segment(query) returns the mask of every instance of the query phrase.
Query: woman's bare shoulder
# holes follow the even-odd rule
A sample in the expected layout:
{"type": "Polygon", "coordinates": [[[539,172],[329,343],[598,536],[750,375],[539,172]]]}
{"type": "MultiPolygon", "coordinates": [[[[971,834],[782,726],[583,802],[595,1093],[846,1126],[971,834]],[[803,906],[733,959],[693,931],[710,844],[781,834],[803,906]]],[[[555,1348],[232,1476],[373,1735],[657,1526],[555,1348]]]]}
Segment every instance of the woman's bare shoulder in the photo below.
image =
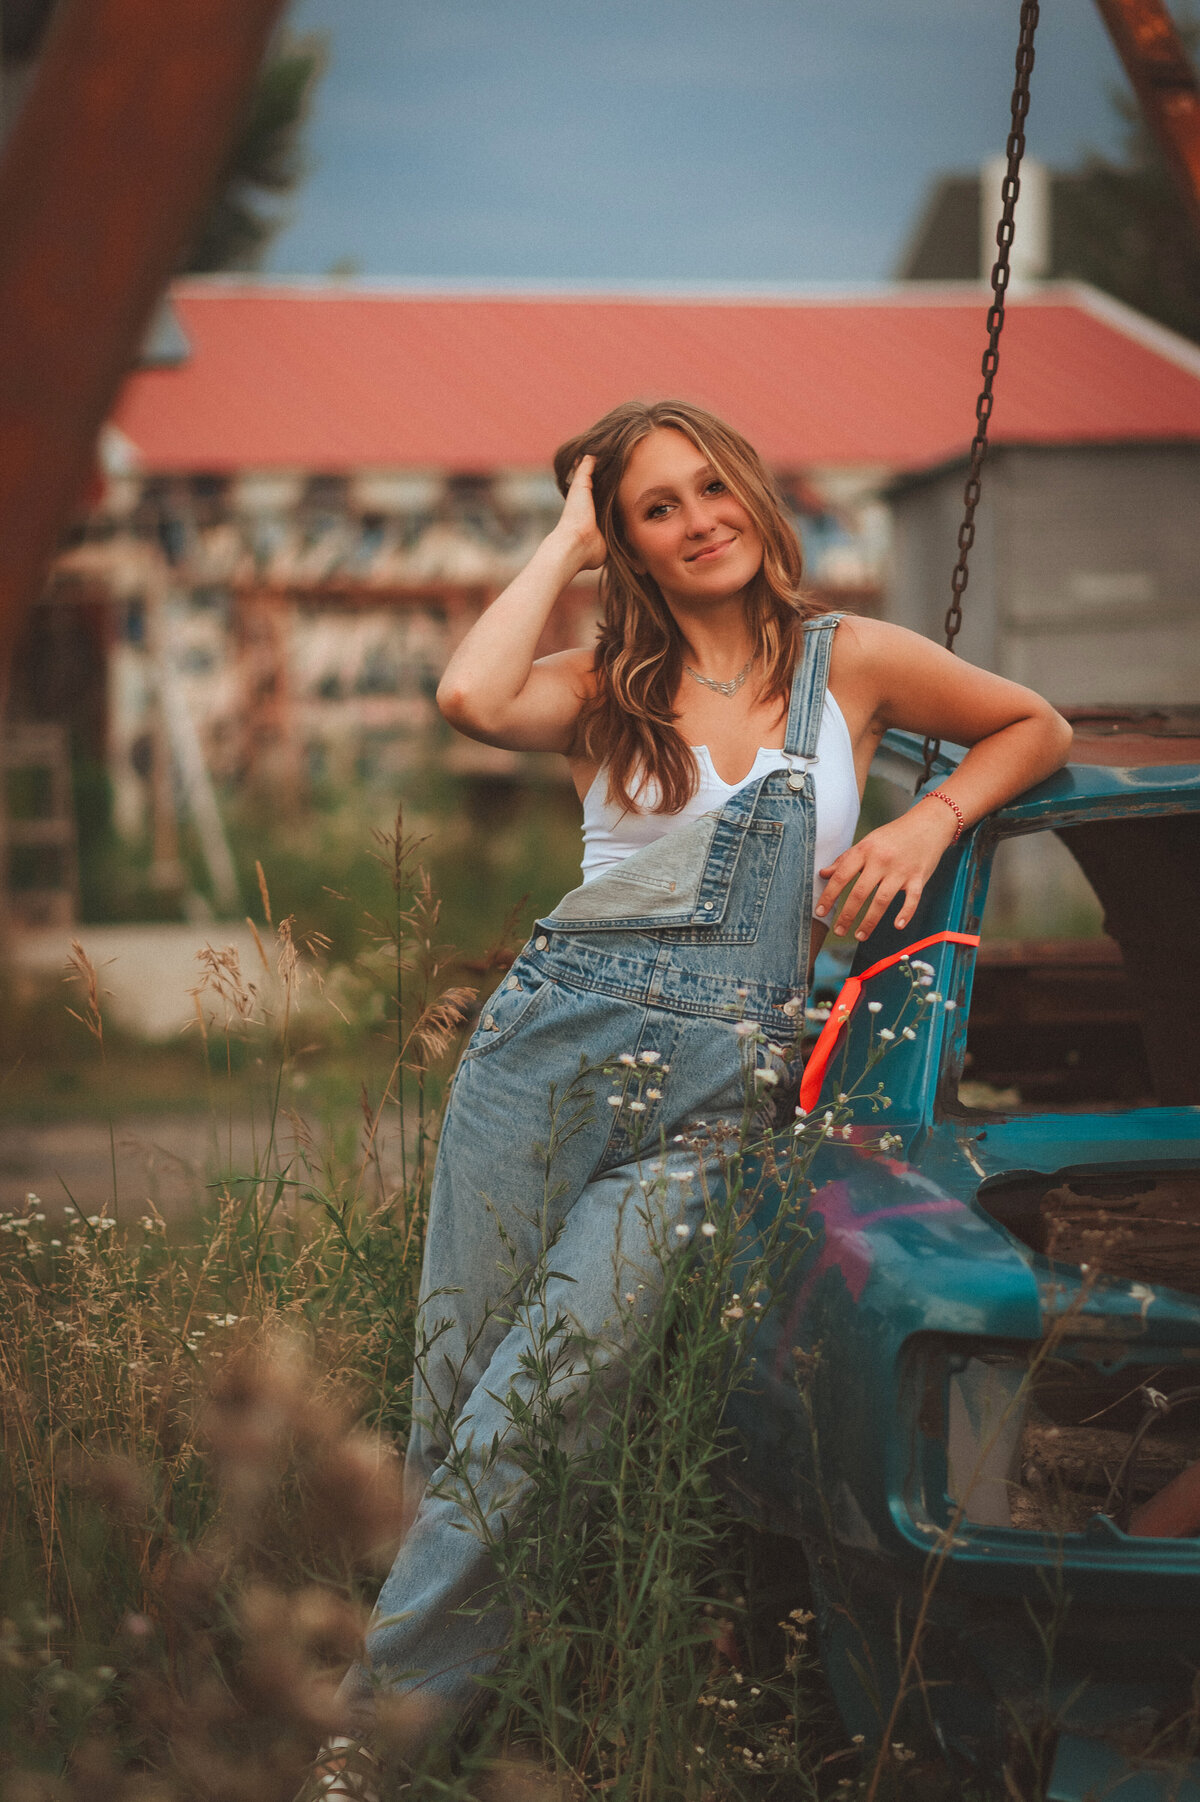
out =
{"type": "Polygon", "coordinates": [[[880,734],[890,727],[946,738],[968,745],[1023,718],[1049,718],[1053,710],[1034,691],[971,663],[919,633],[888,622],[861,616],[846,616],[838,630],[831,661],[830,686],[847,716],[852,709],[862,728],[880,734]]]}
{"type": "Polygon", "coordinates": [[[857,693],[863,707],[873,711],[888,696],[903,692],[913,678],[943,677],[961,666],[941,648],[918,632],[870,616],[846,614],[842,619],[834,640],[830,670],[831,685],[857,693]]]}
{"type": "Polygon", "coordinates": [[[833,662],[843,664],[848,668],[859,668],[900,657],[922,656],[930,648],[930,641],[920,634],[903,627],[866,615],[846,613],[842,616],[834,639],[833,662]]]}

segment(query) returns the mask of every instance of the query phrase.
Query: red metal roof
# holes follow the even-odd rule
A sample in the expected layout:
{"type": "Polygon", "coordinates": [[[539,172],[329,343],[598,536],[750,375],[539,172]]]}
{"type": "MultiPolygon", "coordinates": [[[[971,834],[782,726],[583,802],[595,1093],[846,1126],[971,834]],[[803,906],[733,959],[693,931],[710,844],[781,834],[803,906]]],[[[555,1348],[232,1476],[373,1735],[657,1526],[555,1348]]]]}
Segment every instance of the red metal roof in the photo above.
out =
{"type": "MultiPolygon", "coordinates": [[[[625,397],[683,397],[709,406],[742,429],[777,468],[880,465],[893,471],[925,467],[962,453],[970,439],[985,331],[986,297],[979,288],[898,287],[854,297],[440,294],[222,279],[181,282],[172,293],[192,354],[179,368],[141,370],[130,379],[114,417],[147,471],[298,467],[333,472],[365,467],[431,467],[463,471],[545,467],[556,445],[625,397]]],[[[1092,290],[1072,284],[1048,287],[1010,301],[992,427],[995,439],[1042,443],[1200,438],[1200,351],[1092,290]]]]}

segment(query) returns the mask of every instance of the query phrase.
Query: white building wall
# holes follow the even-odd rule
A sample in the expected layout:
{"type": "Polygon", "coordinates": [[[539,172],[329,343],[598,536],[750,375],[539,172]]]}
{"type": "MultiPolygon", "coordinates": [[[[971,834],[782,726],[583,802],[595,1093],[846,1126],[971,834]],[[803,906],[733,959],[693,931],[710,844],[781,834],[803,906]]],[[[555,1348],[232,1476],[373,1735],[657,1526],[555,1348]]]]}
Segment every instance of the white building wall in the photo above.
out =
{"type": "MultiPolygon", "coordinates": [[[[959,648],[965,657],[1036,688],[1058,703],[1195,703],[1200,697],[1200,445],[994,449],[987,462],[959,648]]],[[[894,496],[895,528],[886,616],[938,637],[954,561],[963,477],[960,467],[894,496]]]]}

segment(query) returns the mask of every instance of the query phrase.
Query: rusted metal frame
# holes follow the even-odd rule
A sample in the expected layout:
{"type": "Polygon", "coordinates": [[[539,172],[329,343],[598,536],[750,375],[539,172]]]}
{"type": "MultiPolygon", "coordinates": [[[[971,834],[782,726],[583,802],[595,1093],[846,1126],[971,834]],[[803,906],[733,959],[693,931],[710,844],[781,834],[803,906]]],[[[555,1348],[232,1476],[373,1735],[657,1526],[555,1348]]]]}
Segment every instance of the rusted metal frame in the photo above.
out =
{"type": "Polygon", "coordinates": [[[97,435],[133,360],[153,309],[201,216],[284,0],[188,0],[187,7],[165,6],[162,0],[64,0],[47,39],[40,68],[0,159],[0,554],[0,694],[21,626],[41,587],[48,563],[85,490],[97,435]]]}
{"type": "Polygon", "coordinates": [[[1124,67],[1144,117],[1155,136],[1197,228],[1200,232],[1200,84],[1183,42],[1163,0],[1096,0],[1096,5],[1124,67]]]}

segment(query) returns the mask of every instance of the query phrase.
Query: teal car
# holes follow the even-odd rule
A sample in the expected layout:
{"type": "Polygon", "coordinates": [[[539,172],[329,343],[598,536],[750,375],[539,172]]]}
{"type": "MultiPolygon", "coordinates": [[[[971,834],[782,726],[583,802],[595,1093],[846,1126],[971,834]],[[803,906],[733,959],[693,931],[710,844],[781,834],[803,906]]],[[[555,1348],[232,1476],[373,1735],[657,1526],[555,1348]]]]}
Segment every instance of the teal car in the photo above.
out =
{"type": "MultiPolygon", "coordinates": [[[[825,1664],[845,1726],[874,1744],[932,1733],[952,1762],[1009,1781],[1008,1794],[1142,1802],[1200,1794],[1200,1087],[1200,710],[1079,716],[1072,762],[966,834],[946,857],[902,939],[881,925],[855,969],[932,934],[983,935],[979,946],[941,941],[922,952],[944,1005],[924,1010],[921,1030],[888,1046],[886,1152],[879,1151],[880,1119],[865,1109],[817,1156],[805,1242],[757,1339],[750,1382],[734,1404],[742,1448],[730,1479],[760,1525],[801,1540],[808,1565],[825,1664]]],[[[879,972],[849,1018],[826,1076],[821,1105],[832,1106],[867,1060],[876,1031],[913,999],[911,971],[900,963],[879,972]]],[[[920,763],[919,746],[891,736],[876,768],[910,797],[920,763]]],[[[933,780],[954,767],[945,752],[933,780]]]]}

